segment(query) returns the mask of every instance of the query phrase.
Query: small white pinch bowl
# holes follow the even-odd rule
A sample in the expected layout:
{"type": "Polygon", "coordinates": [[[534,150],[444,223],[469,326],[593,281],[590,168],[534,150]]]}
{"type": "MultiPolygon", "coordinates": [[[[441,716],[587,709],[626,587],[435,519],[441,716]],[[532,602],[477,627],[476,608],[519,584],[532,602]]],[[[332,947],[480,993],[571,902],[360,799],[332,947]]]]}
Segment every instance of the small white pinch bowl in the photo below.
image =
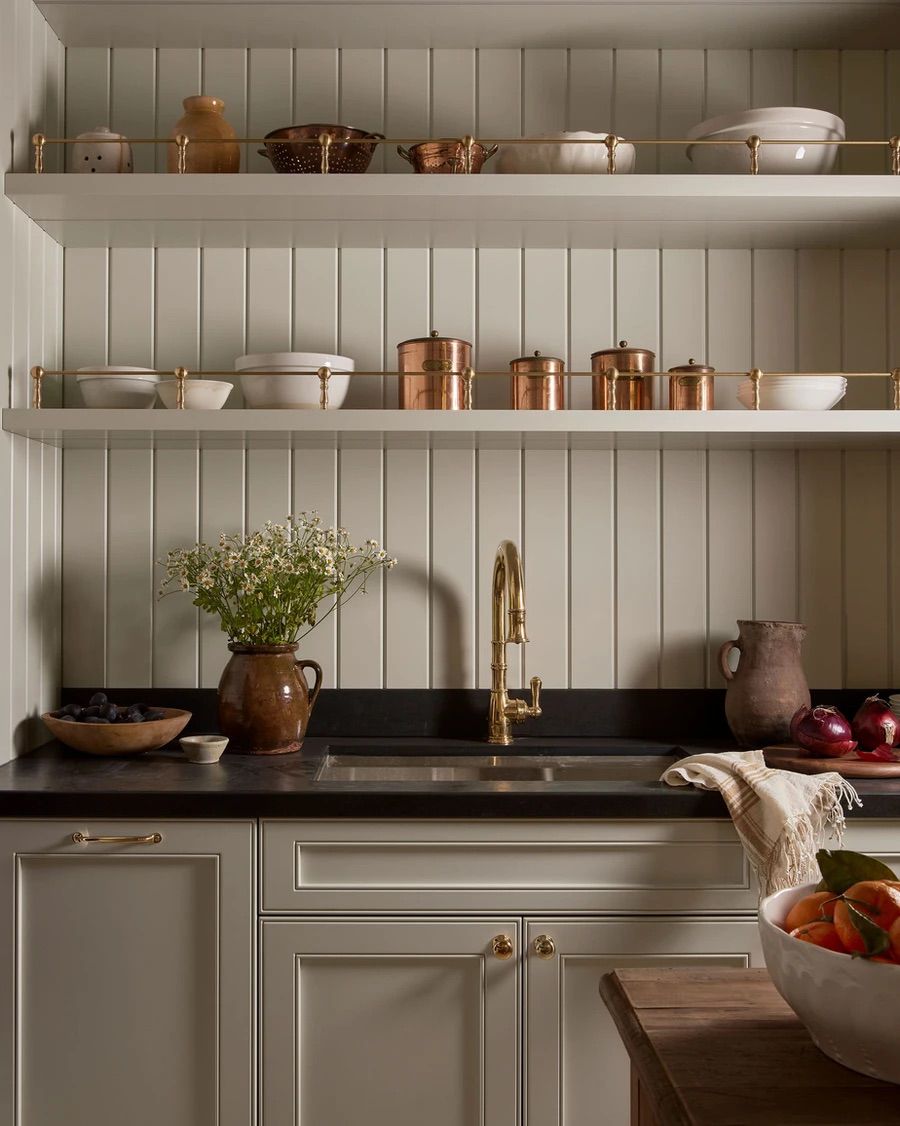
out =
{"type": "MultiPolygon", "coordinates": [[[[760,382],[760,410],[830,410],[846,395],[847,380],[840,376],[829,376],[817,377],[763,376],[760,382]]],[[[739,385],[737,397],[742,406],[753,411],[753,382],[746,378],[739,385]]]]}
{"type": "Polygon", "coordinates": [[[897,1014],[900,1009],[900,966],[852,957],[792,938],[781,927],[793,904],[816,889],[814,883],[776,893],[762,900],[759,912],[760,937],[767,968],[775,987],[807,1029],[814,1043],[829,1057],[849,1069],[900,1085],[900,1054],[897,1049],[897,1014]]]}
{"type": "Polygon", "coordinates": [[[76,380],[87,408],[115,409],[122,408],[152,409],[156,400],[156,389],[161,377],[151,369],[123,366],[100,366],[77,369],[76,380]]]}
{"type": "MultiPolygon", "coordinates": [[[[231,383],[220,381],[186,379],[185,384],[185,409],[194,410],[217,410],[223,407],[233,388],[231,383]]],[[[164,407],[168,409],[177,409],[177,395],[178,379],[161,381],[157,386],[157,393],[164,407]]]]}
{"type": "MultiPolygon", "coordinates": [[[[584,131],[565,132],[542,134],[533,139],[547,140],[547,144],[502,145],[497,164],[497,173],[517,174],[608,174],[608,151],[604,141],[609,134],[584,131]],[[551,143],[555,140],[575,140],[594,143],[570,144],[551,143]]],[[[627,174],[634,171],[635,147],[621,139],[616,148],[616,174],[627,174]]]]}
{"type": "MultiPolygon", "coordinates": [[[[759,149],[759,174],[822,174],[832,171],[838,152],[838,146],[826,144],[804,144],[803,141],[840,141],[846,138],[845,124],[841,118],[829,112],[810,108],[782,106],[761,108],[711,118],[692,128],[687,135],[689,140],[745,140],[755,134],[764,140],[795,141],[799,144],[762,145],[759,149]]],[[[748,148],[742,144],[705,145],[688,145],[686,152],[696,171],[707,174],[750,174],[750,157],[748,148]]]]}
{"type": "Polygon", "coordinates": [[[229,742],[228,738],[223,736],[209,734],[182,737],[179,741],[186,758],[192,763],[201,764],[214,764],[219,761],[229,742]]]}
{"type": "Polygon", "coordinates": [[[351,358],[331,354],[289,352],[285,353],[250,354],[239,357],[235,362],[235,370],[241,374],[241,387],[247,407],[253,409],[319,409],[321,389],[317,369],[327,366],[333,371],[328,383],[329,408],[340,408],[347,396],[350,385],[350,374],[354,369],[354,362],[351,358]]]}

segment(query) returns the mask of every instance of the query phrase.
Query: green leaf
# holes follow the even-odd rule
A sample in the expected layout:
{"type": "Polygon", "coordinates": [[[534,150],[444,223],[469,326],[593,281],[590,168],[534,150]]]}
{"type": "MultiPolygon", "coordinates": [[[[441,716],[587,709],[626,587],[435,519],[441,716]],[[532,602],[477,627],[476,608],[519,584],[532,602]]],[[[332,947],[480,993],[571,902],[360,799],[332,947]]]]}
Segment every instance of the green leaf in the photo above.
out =
{"type": "Polygon", "coordinates": [[[832,850],[820,849],[816,855],[823,878],[816,890],[829,890],[837,894],[841,894],[854,884],[861,881],[876,880],[887,880],[896,881],[897,877],[892,870],[880,861],[867,855],[849,850],[832,850]]]}
{"type": "Polygon", "coordinates": [[[873,956],[883,952],[890,947],[890,939],[887,931],[875,923],[865,914],[859,911],[849,902],[845,900],[845,904],[850,921],[862,938],[865,946],[864,956],[873,956]]]}

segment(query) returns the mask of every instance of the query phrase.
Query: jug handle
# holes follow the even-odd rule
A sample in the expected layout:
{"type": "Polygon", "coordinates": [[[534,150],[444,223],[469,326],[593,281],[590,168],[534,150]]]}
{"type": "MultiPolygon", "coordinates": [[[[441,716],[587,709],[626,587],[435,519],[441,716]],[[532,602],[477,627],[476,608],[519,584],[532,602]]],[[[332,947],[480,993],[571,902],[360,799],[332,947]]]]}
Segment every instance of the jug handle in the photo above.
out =
{"type": "Polygon", "coordinates": [[[411,165],[414,163],[413,158],[409,150],[398,144],[397,149],[398,156],[400,156],[411,165]]]}
{"type": "Polygon", "coordinates": [[[731,641],[727,641],[720,647],[718,655],[721,673],[726,681],[732,681],[734,678],[734,673],[729,665],[728,658],[732,650],[741,651],[739,642],[736,640],[731,641]]]}
{"type": "MultiPolygon", "coordinates": [[[[313,688],[309,692],[309,712],[311,715],[322,684],[323,674],[321,667],[316,661],[309,659],[295,661],[295,666],[298,670],[302,670],[306,668],[312,668],[315,672],[315,678],[313,688]]],[[[306,680],[305,673],[298,671],[298,675],[302,677],[308,688],[308,683],[306,680]]]]}

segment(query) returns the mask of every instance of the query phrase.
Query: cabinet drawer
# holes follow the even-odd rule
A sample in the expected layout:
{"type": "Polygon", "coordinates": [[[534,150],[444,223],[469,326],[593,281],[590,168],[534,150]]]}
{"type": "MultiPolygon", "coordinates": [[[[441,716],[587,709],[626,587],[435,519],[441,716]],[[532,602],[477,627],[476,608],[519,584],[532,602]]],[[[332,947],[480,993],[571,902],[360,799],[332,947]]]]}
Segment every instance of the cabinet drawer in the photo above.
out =
{"type": "Polygon", "coordinates": [[[755,908],[756,894],[742,849],[730,822],[722,821],[385,821],[271,821],[262,822],[262,909],[267,912],[324,911],[578,911],[746,911],[755,908]]]}

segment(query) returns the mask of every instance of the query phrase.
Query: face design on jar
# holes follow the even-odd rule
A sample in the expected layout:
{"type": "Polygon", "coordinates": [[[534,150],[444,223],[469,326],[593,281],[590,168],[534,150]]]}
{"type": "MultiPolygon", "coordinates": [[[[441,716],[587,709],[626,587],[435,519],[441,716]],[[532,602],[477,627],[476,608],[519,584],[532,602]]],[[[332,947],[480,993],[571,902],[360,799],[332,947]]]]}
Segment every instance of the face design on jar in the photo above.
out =
{"type": "Polygon", "coordinates": [[[94,136],[86,135],[74,147],[72,170],[78,173],[130,173],[133,169],[131,146],[123,139],[114,134],[110,134],[110,142],[99,140],[96,133],[107,133],[107,130],[97,129],[94,136]]]}

